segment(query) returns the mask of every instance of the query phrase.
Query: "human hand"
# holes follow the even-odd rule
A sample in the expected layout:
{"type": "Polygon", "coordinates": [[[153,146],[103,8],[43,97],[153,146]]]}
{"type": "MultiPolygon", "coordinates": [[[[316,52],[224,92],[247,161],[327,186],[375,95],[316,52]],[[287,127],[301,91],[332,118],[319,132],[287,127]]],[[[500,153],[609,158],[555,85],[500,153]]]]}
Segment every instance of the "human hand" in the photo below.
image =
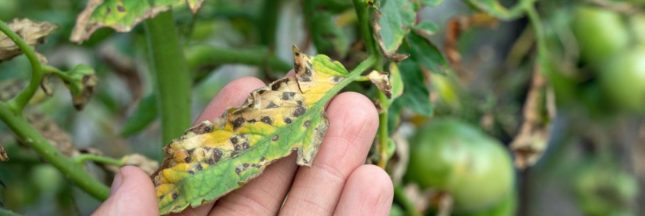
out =
{"type": "MultiPolygon", "coordinates": [[[[355,93],[341,93],[332,100],[326,109],[330,126],[318,153],[311,167],[297,167],[294,154],[279,160],[268,166],[262,174],[242,187],[213,202],[194,208],[190,208],[177,215],[343,215],[388,215],[392,201],[393,187],[391,180],[385,171],[375,166],[364,163],[378,126],[377,112],[371,101],[363,95],[355,93]]],[[[110,196],[96,211],[93,215],[158,215],[158,207],[153,184],[149,176],[136,167],[123,167],[115,177],[110,196]]],[[[234,81],[225,86],[211,102],[196,122],[217,118],[228,108],[242,104],[252,90],[264,86],[263,82],[255,78],[243,78],[234,81]]]]}

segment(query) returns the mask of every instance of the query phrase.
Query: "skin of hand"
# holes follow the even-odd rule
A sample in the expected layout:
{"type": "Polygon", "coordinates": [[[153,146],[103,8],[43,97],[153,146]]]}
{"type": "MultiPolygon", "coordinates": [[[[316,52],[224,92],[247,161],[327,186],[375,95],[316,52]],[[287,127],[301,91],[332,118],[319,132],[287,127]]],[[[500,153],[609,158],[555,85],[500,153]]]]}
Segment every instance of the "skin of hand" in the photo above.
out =
{"type": "MultiPolygon", "coordinates": [[[[268,166],[262,174],[242,187],[217,200],[195,208],[190,208],[176,215],[318,215],[367,215],[372,216],[389,215],[393,194],[393,186],[390,178],[386,172],[377,166],[364,164],[378,126],[378,114],[372,102],[364,96],[358,93],[346,92],[338,95],[331,101],[326,110],[330,126],[318,153],[311,167],[297,167],[294,155],[281,159],[268,166]]],[[[97,216],[110,215],[159,215],[153,184],[149,176],[136,167],[126,166],[119,171],[113,180],[110,197],[92,214],[97,216]]],[[[228,108],[242,104],[249,93],[265,84],[257,78],[245,77],[234,81],[225,86],[211,102],[195,123],[216,118],[228,108]]]]}

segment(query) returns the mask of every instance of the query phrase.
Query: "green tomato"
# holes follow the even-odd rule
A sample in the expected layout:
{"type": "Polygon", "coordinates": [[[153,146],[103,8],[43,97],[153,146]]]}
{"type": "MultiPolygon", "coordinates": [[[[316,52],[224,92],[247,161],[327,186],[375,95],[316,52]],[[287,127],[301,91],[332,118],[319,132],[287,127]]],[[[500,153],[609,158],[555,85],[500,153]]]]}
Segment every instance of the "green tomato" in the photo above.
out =
{"type": "Polygon", "coordinates": [[[510,155],[498,141],[486,135],[479,130],[461,121],[450,119],[434,119],[418,131],[415,137],[411,140],[410,153],[410,159],[406,175],[406,179],[417,183],[424,188],[430,187],[446,191],[451,194],[455,202],[455,212],[471,212],[489,208],[500,202],[506,194],[512,191],[514,182],[514,172],[510,155]]]}
{"type": "Polygon", "coordinates": [[[625,172],[610,165],[592,161],[584,165],[578,172],[574,180],[574,187],[577,203],[585,215],[593,216],[608,215],[630,215],[630,209],[635,202],[638,195],[638,182],[634,177],[625,172]]]}
{"type": "Polygon", "coordinates": [[[629,44],[630,36],[619,14],[617,13],[599,8],[586,6],[580,6],[575,9],[572,24],[572,29],[581,50],[581,56],[584,61],[593,65],[597,65],[609,57],[624,49],[629,44]]]}
{"type": "Polygon", "coordinates": [[[34,167],[31,174],[33,183],[37,187],[39,191],[43,192],[47,192],[56,193],[61,190],[64,184],[64,178],[60,172],[54,167],[46,164],[42,164],[34,167]]]}
{"type": "Polygon", "coordinates": [[[607,95],[617,106],[619,108],[630,111],[645,112],[645,44],[623,53],[621,53],[610,60],[605,66],[601,72],[600,79],[603,90],[607,95]]]}

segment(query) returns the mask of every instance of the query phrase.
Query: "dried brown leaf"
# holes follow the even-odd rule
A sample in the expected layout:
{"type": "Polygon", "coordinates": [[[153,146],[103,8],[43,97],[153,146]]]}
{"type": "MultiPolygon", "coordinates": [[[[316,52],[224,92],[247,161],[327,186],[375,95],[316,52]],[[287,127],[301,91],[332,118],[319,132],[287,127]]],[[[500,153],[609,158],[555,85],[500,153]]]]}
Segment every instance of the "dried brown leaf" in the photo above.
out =
{"type": "MultiPolygon", "coordinates": [[[[48,22],[35,22],[28,19],[14,19],[9,25],[10,29],[21,37],[29,45],[34,46],[43,43],[46,36],[53,32],[57,27],[57,26],[48,22]]],[[[22,52],[20,48],[8,37],[4,34],[0,32],[0,62],[10,59],[21,54],[22,52]]],[[[37,55],[42,62],[44,59],[43,55],[37,55]]]]}

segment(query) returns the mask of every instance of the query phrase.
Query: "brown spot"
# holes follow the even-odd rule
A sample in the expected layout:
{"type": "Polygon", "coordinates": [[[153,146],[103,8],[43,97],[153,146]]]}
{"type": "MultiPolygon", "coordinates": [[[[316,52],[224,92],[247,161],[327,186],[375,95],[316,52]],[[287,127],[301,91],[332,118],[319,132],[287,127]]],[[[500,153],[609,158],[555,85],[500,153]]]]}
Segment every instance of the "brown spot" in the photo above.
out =
{"type": "Polygon", "coordinates": [[[306,110],[303,106],[299,106],[299,108],[298,106],[294,112],[293,111],[293,116],[296,117],[303,115],[306,111],[306,110]]]}
{"type": "Polygon", "coordinates": [[[312,75],[311,68],[310,67],[306,67],[305,70],[305,75],[307,76],[311,76],[312,75]]]}
{"type": "Polygon", "coordinates": [[[217,149],[213,149],[212,155],[211,156],[207,161],[208,164],[214,164],[220,160],[223,154],[221,150],[217,149]]]}
{"type": "Polygon", "coordinates": [[[192,157],[190,155],[185,158],[184,159],[184,160],[186,163],[190,163],[192,161],[192,157]]]}
{"type": "Polygon", "coordinates": [[[287,116],[284,120],[284,122],[288,124],[292,123],[292,120],[289,118],[287,116]]]}
{"type": "Polygon", "coordinates": [[[177,192],[173,192],[172,195],[171,194],[173,200],[176,200],[178,197],[179,196],[177,192]]]}
{"type": "Polygon", "coordinates": [[[300,56],[300,53],[299,52],[295,52],[294,55],[296,56],[300,56]]]}
{"type": "Polygon", "coordinates": [[[248,168],[249,166],[249,164],[248,163],[244,163],[243,166],[244,168],[248,168]]]}
{"type": "Polygon", "coordinates": [[[306,128],[310,127],[311,123],[311,121],[310,120],[306,120],[304,123],[304,127],[308,127],[306,128]]]}
{"type": "Polygon", "coordinates": [[[117,5],[117,11],[121,12],[122,13],[126,11],[124,6],[122,5],[117,5]]]}
{"type": "Polygon", "coordinates": [[[185,152],[189,155],[192,155],[195,150],[196,149],[189,149],[185,152]]]}
{"type": "Polygon", "coordinates": [[[235,171],[238,176],[239,176],[242,170],[238,167],[236,167],[235,171]]]}
{"type": "Polygon", "coordinates": [[[196,170],[201,171],[203,169],[202,165],[198,163],[195,168],[196,170]]]}
{"type": "Polygon", "coordinates": [[[271,102],[265,107],[268,109],[274,108],[278,108],[278,105],[273,102],[271,102]]]}
{"type": "Polygon", "coordinates": [[[279,80],[278,80],[271,84],[271,89],[275,91],[279,90],[280,89],[282,84],[287,82],[290,81],[286,78],[283,79],[279,80]]]}
{"type": "Polygon", "coordinates": [[[272,121],[270,117],[269,116],[265,116],[261,118],[261,121],[269,125],[273,124],[272,123],[272,121]]]}
{"type": "Polygon", "coordinates": [[[258,94],[260,94],[260,95],[265,93],[267,90],[263,89],[259,89],[261,90],[258,90],[258,94]]]}
{"type": "Polygon", "coordinates": [[[237,144],[238,142],[238,138],[235,136],[234,136],[230,138],[230,142],[234,144],[237,144]]]}
{"type": "Polygon", "coordinates": [[[334,83],[335,81],[336,83],[341,81],[342,77],[338,76],[334,76],[333,79],[334,83]]]}
{"type": "Polygon", "coordinates": [[[257,120],[255,119],[251,119],[246,122],[253,123],[257,122],[257,120]]]}
{"type": "Polygon", "coordinates": [[[272,135],[272,141],[276,141],[280,138],[279,137],[278,135],[274,135],[273,137],[272,135]]]}
{"type": "Polygon", "coordinates": [[[263,155],[260,159],[261,162],[265,161],[266,159],[263,155]]]}
{"type": "Polygon", "coordinates": [[[195,173],[193,170],[189,170],[188,172],[190,175],[194,175],[195,173]]]}
{"type": "Polygon", "coordinates": [[[243,117],[240,117],[236,118],[233,122],[233,128],[236,129],[240,127],[241,127],[244,122],[245,121],[243,117]]]}
{"type": "Polygon", "coordinates": [[[293,99],[293,97],[295,94],[295,92],[283,92],[282,96],[282,100],[289,100],[293,99]]]}
{"type": "Polygon", "coordinates": [[[245,142],[241,144],[243,150],[244,149],[248,149],[250,147],[248,142],[245,142]]]}

